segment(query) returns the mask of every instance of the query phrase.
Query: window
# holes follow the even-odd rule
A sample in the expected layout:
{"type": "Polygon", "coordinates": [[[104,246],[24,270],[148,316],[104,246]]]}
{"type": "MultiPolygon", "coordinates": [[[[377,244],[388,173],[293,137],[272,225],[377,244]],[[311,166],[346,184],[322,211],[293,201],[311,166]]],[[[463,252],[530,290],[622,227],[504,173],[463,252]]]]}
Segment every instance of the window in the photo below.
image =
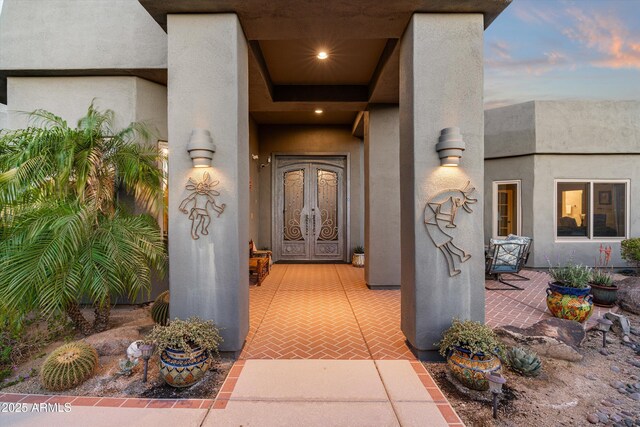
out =
{"type": "Polygon", "coordinates": [[[162,172],[162,180],[163,202],[163,207],[161,227],[163,234],[166,238],[168,234],[168,166],[168,145],[167,141],[159,141],[158,146],[160,149],[162,156],[161,164],[162,172]]]}
{"type": "Polygon", "coordinates": [[[556,181],[556,236],[560,238],[580,238],[584,239],[603,238],[625,238],[627,228],[627,215],[628,181],[556,181]]]}
{"type": "Polygon", "coordinates": [[[493,202],[494,200],[493,213],[494,218],[493,227],[493,235],[497,238],[504,238],[511,234],[521,235],[520,206],[520,181],[497,181],[493,183],[493,202]]]}

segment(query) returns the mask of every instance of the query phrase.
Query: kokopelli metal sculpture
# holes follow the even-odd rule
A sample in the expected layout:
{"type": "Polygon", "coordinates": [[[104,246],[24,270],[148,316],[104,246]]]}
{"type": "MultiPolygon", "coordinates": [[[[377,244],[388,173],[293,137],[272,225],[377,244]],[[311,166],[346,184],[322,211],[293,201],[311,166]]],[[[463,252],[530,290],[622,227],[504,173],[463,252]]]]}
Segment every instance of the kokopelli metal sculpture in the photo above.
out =
{"type": "Polygon", "coordinates": [[[192,222],[191,235],[194,240],[199,239],[200,235],[208,235],[208,227],[211,221],[208,209],[209,204],[219,217],[224,211],[226,204],[217,205],[214,197],[221,195],[214,187],[219,184],[219,181],[211,181],[208,172],[204,172],[202,181],[196,181],[191,178],[185,188],[192,192],[181,203],[179,208],[182,213],[187,214],[192,222]],[[188,206],[193,202],[193,207],[188,211],[188,206]]]}
{"type": "Polygon", "coordinates": [[[427,203],[424,214],[424,221],[429,235],[436,246],[444,255],[448,265],[450,276],[455,276],[461,273],[460,264],[465,262],[472,257],[453,242],[454,237],[446,232],[449,230],[457,228],[455,222],[459,208],[462,208],[469,213],[473,212],[470,205],[476,203],[477,199],[469,197],[475,190],[468,181],[466,185],[463,189],[450,189],[442,191],[433,196],[427,203]]]}

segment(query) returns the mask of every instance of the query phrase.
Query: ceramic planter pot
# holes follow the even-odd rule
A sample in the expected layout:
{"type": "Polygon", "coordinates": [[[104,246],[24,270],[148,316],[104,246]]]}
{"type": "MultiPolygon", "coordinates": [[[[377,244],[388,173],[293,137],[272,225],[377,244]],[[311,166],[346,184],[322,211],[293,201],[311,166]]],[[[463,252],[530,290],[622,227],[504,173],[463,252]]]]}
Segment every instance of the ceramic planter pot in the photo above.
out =
{"type": "Polygon", "coordinates": [[[360,254],[354,253],[352,257],[352,265],[355,267],[364,268],[365,264],[365,256],[364,254],[360,254]]]}
{"type": "Polygon", "coordinates": [[[193,385],[201,379],[209,368],[210,361],[208,352],[200,349],[195,349],[190,355],[183,351],[168,348],[161,352],[160,359],[160,371],[161,375],[167,384],[174,387],[187,387],[193,385]]]}
{"type": "Polygon", "coordinates": [[[490,373],[495,374],[501,372],[501,363],[499,358],[493,354],[487,355],[480,353],[473,353],[461,347],[455,347],[450,353],[447,359],[447,364],[450,371],[455,378],[466,387],[475,390],[484,391],[489,389],[489,384],[485,374],[490,373]]]}
{"type": "Polygon", "coordinates": [[[586,321],[592,313],[593,309],[593,305],[592,296],[588,294],[591,290],[591,287],[580,289],[563,286],[557,283],[550,282],[546,291],[547,295],[546,301],[550,312],[556,317],[569,320],[573,320],[582,323],[586,321]]]}
{"type": "Polygon", "coordinates": [[[602,286],[594,284],[591,284],[591,294],[593,297],[593,303],[598,306],[605,307],[613,307],[617,299],[618,286],[602,286]]]}

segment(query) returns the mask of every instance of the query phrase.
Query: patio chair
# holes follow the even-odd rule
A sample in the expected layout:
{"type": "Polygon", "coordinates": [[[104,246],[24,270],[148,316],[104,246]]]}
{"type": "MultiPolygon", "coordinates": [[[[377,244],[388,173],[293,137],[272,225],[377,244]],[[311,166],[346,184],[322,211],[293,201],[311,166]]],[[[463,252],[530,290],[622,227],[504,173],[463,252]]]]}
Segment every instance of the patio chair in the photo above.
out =
{"type": "Polygon", "coordinates": [[[491,244],[486,259],[486,275],[509,287],[507,288],[484,288],[488,290],[522,290],[524,289],[506,281],[503,275],[509,275],[516,278],[509,279],[513,281],[522,281],[529,280],[528,278],[519,274],[526,263],[528,257],[532,239],[526,237],[514,236],[510,239],[502,240],[491,240],[491,244]]]}

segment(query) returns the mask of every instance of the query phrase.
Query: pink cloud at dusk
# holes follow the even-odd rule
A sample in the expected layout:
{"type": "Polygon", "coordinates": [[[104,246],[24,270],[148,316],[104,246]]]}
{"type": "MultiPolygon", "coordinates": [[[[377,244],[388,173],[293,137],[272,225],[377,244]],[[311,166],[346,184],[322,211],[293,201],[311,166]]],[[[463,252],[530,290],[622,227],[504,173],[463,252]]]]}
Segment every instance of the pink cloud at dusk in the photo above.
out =
{"type": "Polygon", "coordinates": [[[633,34],[617,17],[610,15],[590,14],[577,8],[568,8],[567,13],[573,20],[575,26],[564,29],[563,33],[569,38],[585,45],[589,48],[594,49],[603,56],[590,61],[594,66],[616,68],[640,68],[640,33],[633,34]]]}

